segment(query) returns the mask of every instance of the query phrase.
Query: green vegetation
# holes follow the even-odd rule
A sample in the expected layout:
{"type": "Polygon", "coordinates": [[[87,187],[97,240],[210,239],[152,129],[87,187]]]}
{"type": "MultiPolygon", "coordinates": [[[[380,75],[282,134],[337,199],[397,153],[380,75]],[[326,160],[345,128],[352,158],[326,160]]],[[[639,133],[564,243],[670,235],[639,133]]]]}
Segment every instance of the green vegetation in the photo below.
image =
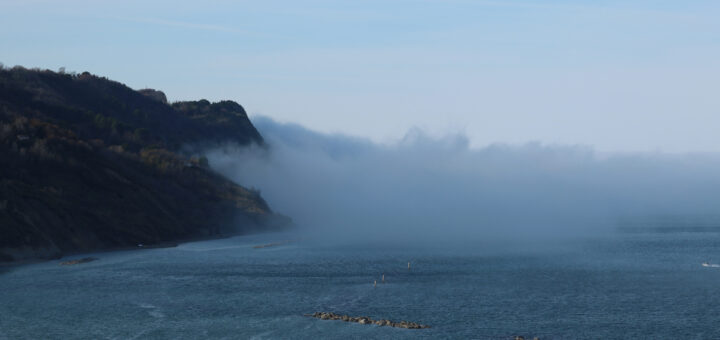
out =
{"type": "Polygon", "coordinates": [[[288,219],[274,214],[257,192],[244,188],[213,172],[204,157],[189,157],[179,151],[183,146],[225,142],[243,144],[264,143],[239,104],[227,101],[212,104],[204,100],[167,104],[159,91],[141,93],[116,82],[85,73],[78,75],[14,68],[0,70],[0,236],[0,261],[57,256],[66,253],[148,244],[233,233],[268,230],[288,223],[288,219]]]}

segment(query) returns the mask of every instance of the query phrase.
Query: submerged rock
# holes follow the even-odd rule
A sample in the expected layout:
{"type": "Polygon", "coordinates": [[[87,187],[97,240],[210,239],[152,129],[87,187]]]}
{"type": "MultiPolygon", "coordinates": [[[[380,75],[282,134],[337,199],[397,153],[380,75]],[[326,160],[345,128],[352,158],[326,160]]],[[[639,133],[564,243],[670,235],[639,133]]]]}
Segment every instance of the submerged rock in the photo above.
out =
{"type": "Polygon", "coordinates": [[[362,324],[374,324],[378,326],[386,326],[410,329],[419,329],[430,328],[430,326],[406,321],[394,322],[386,319],[374,320],[365,316],[355,317],[351,317],[347,315],[341,315],[333,313],[321,312],[316,312],[312,314],[304,314],[307,316],[317,318],[324,320],[339,320],[347,322],[354,322],[362,324]]]}
{"type": "Polygon", "coordinates": [[[79,259],[64,261],[59,263],[59,265],[72,265],[85,263],[94,261],[99,259],[92,257],[87,257],[79,259]]]}
{"type": "Polygon", "coordinates": [[[260,249],[265,248],[278,246],[288,244],[294,241],[292,240],[286,240],[284,241],[276,242],[253,246],[254,249],[260,249]]]}

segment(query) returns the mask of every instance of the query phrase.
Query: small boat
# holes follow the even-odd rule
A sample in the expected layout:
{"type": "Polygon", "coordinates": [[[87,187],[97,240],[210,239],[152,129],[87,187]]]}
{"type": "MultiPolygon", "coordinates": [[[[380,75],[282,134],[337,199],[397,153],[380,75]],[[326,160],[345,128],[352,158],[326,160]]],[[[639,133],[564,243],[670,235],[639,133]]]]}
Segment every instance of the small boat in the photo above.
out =
{"type": "Polygon", "coordinates": [[[703,262],[702,265],[703,267],[707,267],[720,268],[720,264],[712,264],[708,262],[703,262]]]}

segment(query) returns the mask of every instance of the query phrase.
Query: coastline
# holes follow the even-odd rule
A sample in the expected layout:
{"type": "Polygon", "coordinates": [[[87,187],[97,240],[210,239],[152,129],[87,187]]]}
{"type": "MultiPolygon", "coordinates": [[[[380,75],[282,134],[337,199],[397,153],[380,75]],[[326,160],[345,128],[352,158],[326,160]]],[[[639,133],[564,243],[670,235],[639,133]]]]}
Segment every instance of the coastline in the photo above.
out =
{"type": "Polygon", "coordinates": [[[189,238],[173,241],[167,241],[149,245],[116,247],[74,252],[69,252],[57,257],[49,258],[40,258],[28,259],[6,262],[0,262],[0,275],[11,270],[13,268],[28,265],[62,260],[74,257],[80,257],[115,252],[121,252],[156,249],[161,248],[173,248],[183,244],[206,241],[225,239],[239,236],[243,236],[267,234],[282,232],[287,230],[281,229],[279,230],[273,230],[265,232],[253,233],[244,233],[222,234],[210,236],[205,236],[189,238]]]}

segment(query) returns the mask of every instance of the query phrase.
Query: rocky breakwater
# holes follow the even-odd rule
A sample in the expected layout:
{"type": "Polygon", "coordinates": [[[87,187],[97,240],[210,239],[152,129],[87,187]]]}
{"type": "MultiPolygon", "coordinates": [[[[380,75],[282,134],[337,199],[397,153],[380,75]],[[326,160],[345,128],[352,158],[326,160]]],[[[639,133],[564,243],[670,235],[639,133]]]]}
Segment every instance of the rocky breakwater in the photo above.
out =
{"type": "Polygon", "coordinates": [[[333,313],[320,312],[316,312],[312,314],[304,314],[307,316],[317,318],[324,320],[339,320],[347,322],[354,322],[362,324],[374,324],[380,326],[386,326],[410,329],[419,329],[430,328],[430,326],[406,321],[395,322],[383,319],[378,320],[374,320],[368,317],[363,316],[357,317],[351,317],[347,315],[341,315],[333,313]]]}

